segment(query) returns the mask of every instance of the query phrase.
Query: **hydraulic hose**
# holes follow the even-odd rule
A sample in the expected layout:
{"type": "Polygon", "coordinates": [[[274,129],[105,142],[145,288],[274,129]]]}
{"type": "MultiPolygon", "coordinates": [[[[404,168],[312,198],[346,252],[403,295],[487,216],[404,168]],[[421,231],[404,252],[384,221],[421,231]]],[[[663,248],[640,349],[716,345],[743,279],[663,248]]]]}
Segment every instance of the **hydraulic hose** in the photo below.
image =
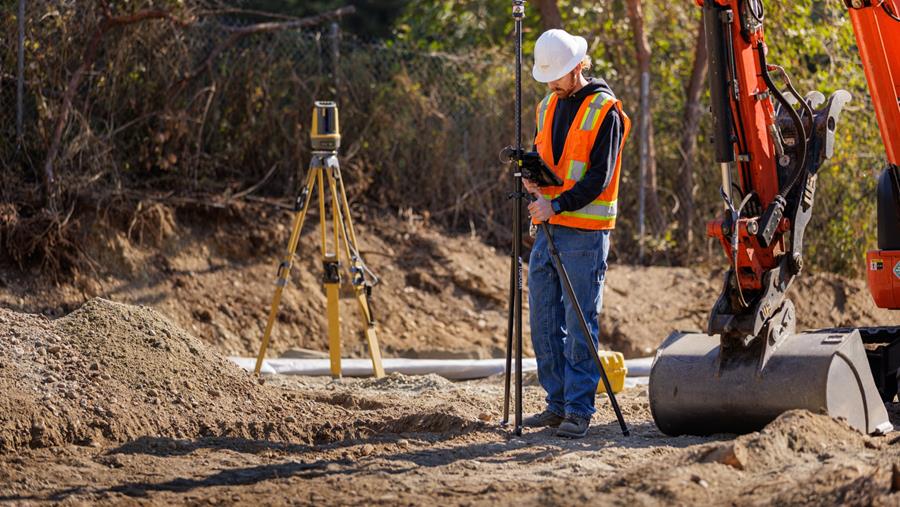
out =
{"type": "Polygon", "coordinates": [[[886,2],[882,1],[881,6],[885,13],[893,20],[897,22],[900,22],[900,17],[898,17],[897,13],[893,12],[886,2]]]}
{"type": "MultiPolygon", "coordinates": [[[[765,44],[760,42],[757,47],[764,81],[775,98],[788,112],[796,126],[799,136],[800,160],[789,183],[778,193],[784,199],[791,190],[801,179],[805,170],[805,166],[807,154],[807,135],[801,119],[798,113],[775,85],[770,75],[766,61],[765,48],[765,44]]],[[[801,104],[806,104],[805,100],[800,99],[801,104]]],[[[810,110],[810,117],[813,118],[810,110]]]]}

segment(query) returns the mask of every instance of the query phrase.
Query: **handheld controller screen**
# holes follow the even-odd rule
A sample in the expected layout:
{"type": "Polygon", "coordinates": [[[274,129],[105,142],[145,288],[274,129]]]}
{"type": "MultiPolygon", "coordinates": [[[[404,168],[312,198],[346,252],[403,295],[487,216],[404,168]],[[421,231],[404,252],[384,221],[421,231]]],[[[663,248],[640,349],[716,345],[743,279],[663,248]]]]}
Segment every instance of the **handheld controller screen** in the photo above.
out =
{"type": "Polygon", "coordinates": [[[521,170],[523,178],[536,182],[540,187],[557,186],[563,185],[563,181],[545,164],[538,153],[534,151],[525,152],[524,149],[517,158],[515,148],[510,146],[502,150],[500,154],[500,159],[505,163],[511,163],[517,159],[521,161],[521,170]]]}

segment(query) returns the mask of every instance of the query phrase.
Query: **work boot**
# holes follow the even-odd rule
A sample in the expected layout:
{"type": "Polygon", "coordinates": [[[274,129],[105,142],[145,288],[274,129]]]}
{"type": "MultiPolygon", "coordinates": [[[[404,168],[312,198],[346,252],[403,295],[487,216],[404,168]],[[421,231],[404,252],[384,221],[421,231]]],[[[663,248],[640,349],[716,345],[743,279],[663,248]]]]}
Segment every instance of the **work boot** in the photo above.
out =
{"type": "Polygon", "coordinates": [[[565,419],[558,427],[556,433],[557,436],[569,438],[581,438],[586,436],[589,427],[590,419],[587,419],[569,415],[565,419]]]}
{"type": "Polygon", "coordinates": [[[548,410],[544,410],[543,412],[535,414],[525,418],[522,423],[524,427],[538,428],[541,427],[558,427],[563,422],[564,418],[548,410]]]}

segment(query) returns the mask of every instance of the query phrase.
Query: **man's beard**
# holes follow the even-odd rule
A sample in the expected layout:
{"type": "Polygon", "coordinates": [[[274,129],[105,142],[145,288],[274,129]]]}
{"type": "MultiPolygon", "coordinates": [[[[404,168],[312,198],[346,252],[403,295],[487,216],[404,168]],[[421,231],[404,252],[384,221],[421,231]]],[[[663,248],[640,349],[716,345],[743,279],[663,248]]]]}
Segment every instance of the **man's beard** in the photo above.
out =
{"type": "Polygon", "coordinates": [[[567,89],[559,88],[557,88],[553,91],[561,98],[566,98],[570,96],[571,92],[570,93],[571,88],[567,89]]]}
{"type": "Polygon", "coordinates": [[[569,97],[574,89],[576,84],[575,80],[573,80],[570,86],[566,87],[553,87],[553,91],[557,96],[561,98],[565,98],[569,97]]]}

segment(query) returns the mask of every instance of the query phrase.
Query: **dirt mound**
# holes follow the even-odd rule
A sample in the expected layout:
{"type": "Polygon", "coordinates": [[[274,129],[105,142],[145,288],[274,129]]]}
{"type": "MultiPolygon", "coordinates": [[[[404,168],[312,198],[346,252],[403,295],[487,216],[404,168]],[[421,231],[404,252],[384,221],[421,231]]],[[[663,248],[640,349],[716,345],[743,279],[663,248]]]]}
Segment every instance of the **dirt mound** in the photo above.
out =
{"type": "MultiPolygon", "coordinates": [[[[612,264],[607,275],[603,311],[601,315],[601,341],[629,357],[650,356],[659,344],[673,331],[690,331],[705,330],[709,312],[721,289],[722,273],[717,267],[706,271],[700,268],[644,267],[612,264]]],[[[880,326],[900,324],[900,316],[873,305],[864,280],[852,279],[829,273],[803,273],[789,290],[788,297],[795,303],[798,330],[848,326],[880,326]]]]}
{"type": "Polygon", "coordinates": [[[426,411],[421,413],[410,414],[393,420],[387,421],[379,425],[379,433],[394,433],[398,434],[409,433],[439,433],[443,435],[450,436],[475,430],[488,428],[487,424],[478,420],[473,420],[462,415],[440,411],[426,411]]]}
{"type": "Polygon", "coordinates": [[[550,504],[559,504],[558,498],[591,498],[596,504],[611,499],[614,503],[652,505],[785,505],[808,504],[896,505],[897,494],[891,469],[897,453],[883,438],[871,438],[858,433],[843,422],[823,415],[798,410],[784,413],[760,431],[728,440],[691,446],[680,450],[654,449],[661,454],[665,453],[665,459],[650,460],[608,481],[576,480],[568,484],[551,486],[541,497],[550,504]]]}
{"type": "Polygon", "coordinates": [[[759,432],[742,436],[732,441],[701,452],[702,456],[697,456],[697,462],[710,463],[714,462],[726,464],[740,470],[760,471],[807,461],[807,455],[825,456],[838,452],[851,452],[857,449],[863,449],[867,440],[864,436],[842,421],[803,410],[793,410],[783,414],[759,432]]]}
{"type": "Polygon", "coordinates": [[[161,437],[188,438],[199,436],[224,436],[309,442],[330,437],[314,428],[317,419],[334,415],[340,410],[331,405],[299,400],[291,393],[260,386],[254,379],[152,309],[136,307],[94,298],[72,314],[52,322],[43,316],[23,315],[0,308],[0,393],[0,449],[47,446],[68,443],[91,444],[107,440],[120,441],[148,434],[161,437]]]}

